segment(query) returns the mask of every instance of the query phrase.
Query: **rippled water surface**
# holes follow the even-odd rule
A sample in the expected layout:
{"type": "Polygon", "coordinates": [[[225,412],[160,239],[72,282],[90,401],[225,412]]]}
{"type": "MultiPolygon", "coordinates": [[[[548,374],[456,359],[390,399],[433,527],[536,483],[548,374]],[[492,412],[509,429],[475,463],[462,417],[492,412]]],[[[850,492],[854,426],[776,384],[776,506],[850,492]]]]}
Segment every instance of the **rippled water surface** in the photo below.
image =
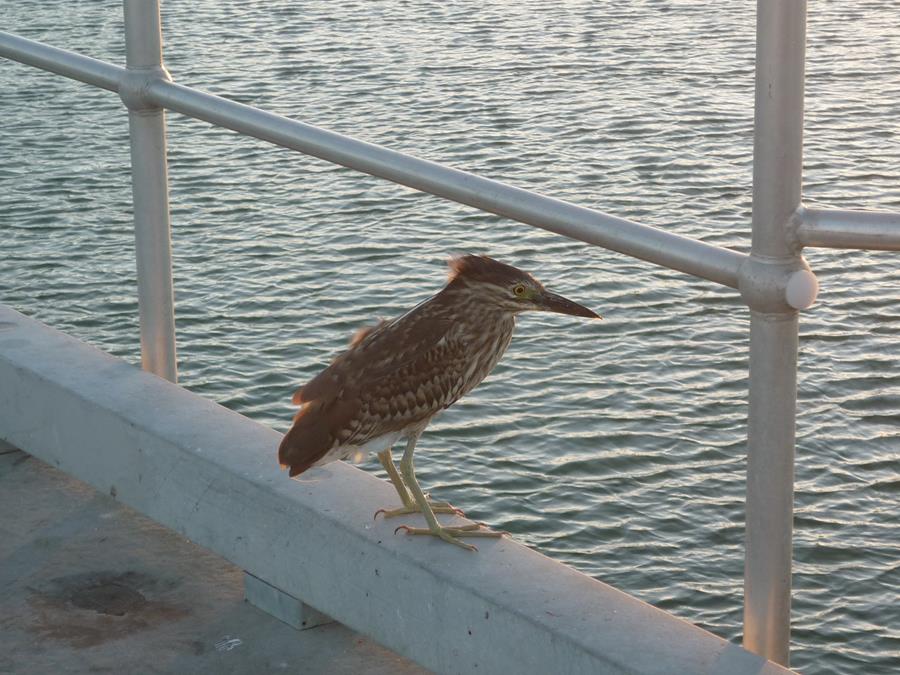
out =
{"type": "MultiPolygon", "coordinates": [[[[552,288],[601,311],[605,321],[589,323],[562,316],[524,315],[505,360],[482,386],[435,422],[419,444],[419,476],[433,492],[557,559],[737,642],[741,634],[748,313],[733,291],[398,187],[173,114],[169,116],[171,189],[180,383],[279,430],[290,422],[290,392],[321,368],[359,325],[401,312],[441,287],[448,253],[485,252],[530,270],[552,288]]],[[[703,240],[747,251],[749,242],[755,2],[743,1],[637,0],[627,3],[221,2],[169,0],[163,3],[167,66],[178,81],[344,133],[703,240]]],[[[792,663],[808,673],[883,673],[900,671],[900,307],[900,259],[896,253],[807,251],[823,286],[818,304],[803,315],[801,327],[792,663]]],[[[4,61],[0,63],[0,301],[133,362],[139,362],[126,116],[117,96],[4,61]]],[[[812,205],[900,210],[900,11],[893,0],[810,2],[805,198],[812,205]]],[[[2,28],[113,62],[124,63],[120,1],[0,0],[2,28]]]]}

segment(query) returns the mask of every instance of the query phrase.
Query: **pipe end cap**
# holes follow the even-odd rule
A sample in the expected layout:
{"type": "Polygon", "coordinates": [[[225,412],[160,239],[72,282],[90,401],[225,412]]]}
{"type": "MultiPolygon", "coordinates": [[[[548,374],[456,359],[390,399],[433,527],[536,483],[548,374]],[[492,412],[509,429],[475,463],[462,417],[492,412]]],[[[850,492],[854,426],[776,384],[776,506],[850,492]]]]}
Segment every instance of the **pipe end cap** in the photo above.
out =
{"type": "Polygon", "coordinates": [[[785,289],[785,299],[790,306],[798,310],[805,310],[812,306],[815,302],[818,294],[819,286],[817,278],[810,270],[796,270],[788,279],[785,289]]]}

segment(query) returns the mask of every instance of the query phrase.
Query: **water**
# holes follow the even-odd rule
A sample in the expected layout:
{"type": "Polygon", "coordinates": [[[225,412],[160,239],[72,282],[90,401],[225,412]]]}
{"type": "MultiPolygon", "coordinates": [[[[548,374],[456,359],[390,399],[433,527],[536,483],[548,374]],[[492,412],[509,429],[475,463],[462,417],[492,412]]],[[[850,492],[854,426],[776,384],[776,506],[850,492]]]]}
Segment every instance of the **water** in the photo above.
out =
{"type": "MultiPolygon", "coordinates": [[[[170,164],[179,366],[182,385],[280,430],[291,420],[291,391],[323,367],[359,325],[396,315],[441,287],[450,252],[485,252],[532,271],[550,287],[603,313],[605,321],[589,323],[562,316],[525,315],[505,360],[482,386],[434,423],[419,444],[419,475],[426,488],[547,554],[737,642],[741,634],[748,311],[730,290],[394,186],[170,114],[170,164]]],[[[747,250],[751,188],[754,2],[642,1],[626,3],[464,3],[193,2],[164,2],[166,61],[176,80],[330,129],[721,245],[747,250]]],[[[807,251],[822,284],[820,300],[801,320],[792,664],[808,673],[887,673],[900,669],[900,519],[900,364],[900,266],[896,253],[807,251]]],[[[0,301],[137,364],[139,360],[126,117],[115,95],[3,61],[0,65],[0,223],[3,255],[0,301]]],[[[810,205],[900,210],[900,12],[890,0],[810,3],[805,195],[810,205]]],[[[4,29],[123,64],[120,3],[0,0],[4,29]]]]}

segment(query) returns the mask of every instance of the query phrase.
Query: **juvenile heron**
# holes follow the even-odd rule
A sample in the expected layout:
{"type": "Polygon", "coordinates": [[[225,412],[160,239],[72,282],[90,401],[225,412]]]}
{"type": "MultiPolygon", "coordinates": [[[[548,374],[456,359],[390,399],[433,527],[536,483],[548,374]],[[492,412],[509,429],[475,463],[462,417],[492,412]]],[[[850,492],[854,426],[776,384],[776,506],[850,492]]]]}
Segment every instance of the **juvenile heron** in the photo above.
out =
{"type": "Polygon", "coordinates": [[[402,316],[359,331],[346,349],[324,370],[294,394],[292,401],[301,406],[279,448],[279,462],[294,477],[309,468],[374,450],[403,502],[400,508],[383,512],[386,517],[421,512],[428,528],[398,527],[410,534],[429,534],[473,551],[475,547],[458,539],[464,536],[500,536],[504,534],[473,525],[446,528],[437,521],[435,513],[461,513],[445,502],[431,502],[417,483],[412,456],[418,439],[433,417],[479,384],[493,369],[509,346],[518,313],[531,310],[553,312],[600,319],[598,314],[544,288],[532,275],[485,256],[467,255],[450,259],[450,279],[443,289],[402,316]],[[401,437],[407,439],[398,474],[390,449],[401,437]]]}

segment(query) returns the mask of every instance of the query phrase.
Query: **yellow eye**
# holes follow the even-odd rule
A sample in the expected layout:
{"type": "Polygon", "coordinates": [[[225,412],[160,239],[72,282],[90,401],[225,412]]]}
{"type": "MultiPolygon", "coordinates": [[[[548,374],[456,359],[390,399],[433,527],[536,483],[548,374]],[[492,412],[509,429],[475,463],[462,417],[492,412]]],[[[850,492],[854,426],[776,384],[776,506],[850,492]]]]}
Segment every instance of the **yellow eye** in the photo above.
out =
{"type": "Polygon", "coordinates": [[[518,297],[524,296],[525,292],[525,288],[522,284],[515,286],[513,290],[515,295],[518,297]]]}

